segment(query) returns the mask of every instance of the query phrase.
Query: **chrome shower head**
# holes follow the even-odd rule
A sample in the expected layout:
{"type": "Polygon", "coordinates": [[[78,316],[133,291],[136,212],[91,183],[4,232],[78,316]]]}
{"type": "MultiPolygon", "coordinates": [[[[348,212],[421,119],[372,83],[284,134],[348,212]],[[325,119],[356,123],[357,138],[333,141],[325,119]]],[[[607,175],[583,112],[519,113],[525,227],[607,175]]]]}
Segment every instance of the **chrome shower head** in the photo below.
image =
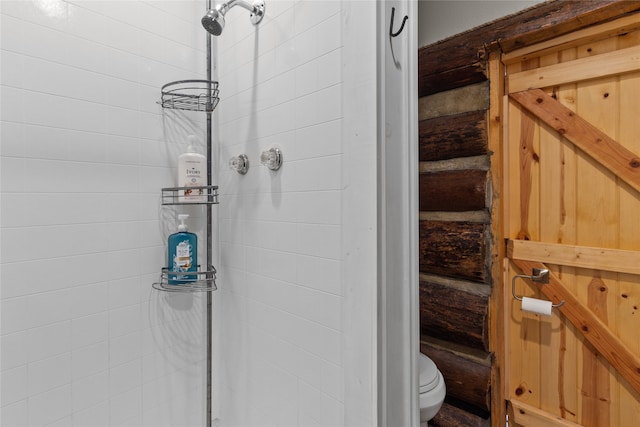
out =
{"type": "Polygon", "coordinates": [[[255,0],[252,4],[242,0],[230,0],[221,4],[220,4],[213,9],[209,9],[201,21],[204,28],[210,33],[215,36],[220,36],[225,25],[224,16],[228,10],[237,5],[242,7],[250,11],[250,20],[253,25],[257,25],[261,21],[264,16],[265,10],[265,5],[263,0],[255,0]]]}
{"type": "Polygon", "coordinates": [[[215,36],[220,36],[225,25],[224,14],[220,13],[217,9],[210,9],[201,20],[203,27],[210,33],[215,36]]]}

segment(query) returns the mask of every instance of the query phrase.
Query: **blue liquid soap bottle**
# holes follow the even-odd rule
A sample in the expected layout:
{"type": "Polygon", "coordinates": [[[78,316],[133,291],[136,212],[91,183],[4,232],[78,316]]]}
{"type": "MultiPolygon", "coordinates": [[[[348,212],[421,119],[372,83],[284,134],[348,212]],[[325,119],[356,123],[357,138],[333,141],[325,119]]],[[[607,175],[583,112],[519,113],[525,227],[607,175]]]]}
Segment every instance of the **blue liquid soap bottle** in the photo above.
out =
{"type": "Polygon", "coordinates": [[[168,280],[168,284],[186,284],[197,280],[197,274],[171,274],[174,273],[197,272],[197,235],[187,231],[187,227],[184,222],[190,216],[186,214],[178,215],[180,223],[178,227],[178,232],[170,235],[168,239],[168,265],[169,269],[168,280]]]}

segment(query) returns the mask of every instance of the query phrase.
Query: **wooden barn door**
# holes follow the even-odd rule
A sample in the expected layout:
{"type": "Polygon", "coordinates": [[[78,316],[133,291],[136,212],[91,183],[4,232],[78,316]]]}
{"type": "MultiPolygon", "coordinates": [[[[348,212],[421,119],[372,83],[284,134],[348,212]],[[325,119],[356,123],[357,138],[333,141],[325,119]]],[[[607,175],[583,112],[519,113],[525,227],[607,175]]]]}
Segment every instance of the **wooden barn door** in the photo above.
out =
{"type": "Polygon", "coordinates": [[[510,426],[640,426],[640,30],[640,15],[633,15],[541,44],[502,55],[505,70],[503,178],[504,233],[507,242],[504,283],[506,359],[505,392],[509,404],[510,426]],[[534,268],[549,269],[549,284],[541,284],[522,278],[515,280],[515,294],[565,304],[553,310],[550,317],[523,311],[521,302],[512,297],[512,278],[516,275],[531,275],[534,268]]]}

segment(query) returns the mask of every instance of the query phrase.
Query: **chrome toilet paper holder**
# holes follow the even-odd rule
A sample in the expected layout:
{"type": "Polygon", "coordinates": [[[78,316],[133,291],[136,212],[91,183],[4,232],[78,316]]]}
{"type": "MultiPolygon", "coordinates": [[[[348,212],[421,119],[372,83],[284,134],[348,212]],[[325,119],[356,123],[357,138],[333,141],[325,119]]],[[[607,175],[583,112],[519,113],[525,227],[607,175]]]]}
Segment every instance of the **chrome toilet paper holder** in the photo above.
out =
{"type": "MultiPolygon", "coordinates": [[[[523,301],[523,297],[516,294],[515,287],[515,283],[518,278],[528,279],[534,282],[542,284],[548,284],[549,280],[550,274],[548,269],[533,268],[532,275],[515,275],[512,279],[512,292],[513,298],[519,301],[523,301]]],[[[562,300],[559,304],[552,304],[552,308],[558,308],[564,305],[566,301],[562,300]]]]}

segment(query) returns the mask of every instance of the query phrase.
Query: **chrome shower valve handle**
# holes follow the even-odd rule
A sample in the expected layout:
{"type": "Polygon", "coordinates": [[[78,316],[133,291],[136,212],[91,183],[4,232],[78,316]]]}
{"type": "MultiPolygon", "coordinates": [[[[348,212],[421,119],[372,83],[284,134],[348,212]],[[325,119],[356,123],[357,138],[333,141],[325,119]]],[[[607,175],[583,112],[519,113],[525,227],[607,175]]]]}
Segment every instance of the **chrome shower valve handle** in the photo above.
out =
{"type": "Polygon", "coordinates": [[[248,156],[244,154],[241,154],[237,156],[230,159],[228,164],[230,169],[234,170],[243,175],[246,174],[249,168],[249,161],[248,156]]]}
{"type": "Polygon", "coordinates": [[[261,163],[269,169],[275,171],[281,168],[283,158],[282,153],[280,149],[276,147],[273,147],[266,151],[263,151],[260,157],[261,163]]]}

